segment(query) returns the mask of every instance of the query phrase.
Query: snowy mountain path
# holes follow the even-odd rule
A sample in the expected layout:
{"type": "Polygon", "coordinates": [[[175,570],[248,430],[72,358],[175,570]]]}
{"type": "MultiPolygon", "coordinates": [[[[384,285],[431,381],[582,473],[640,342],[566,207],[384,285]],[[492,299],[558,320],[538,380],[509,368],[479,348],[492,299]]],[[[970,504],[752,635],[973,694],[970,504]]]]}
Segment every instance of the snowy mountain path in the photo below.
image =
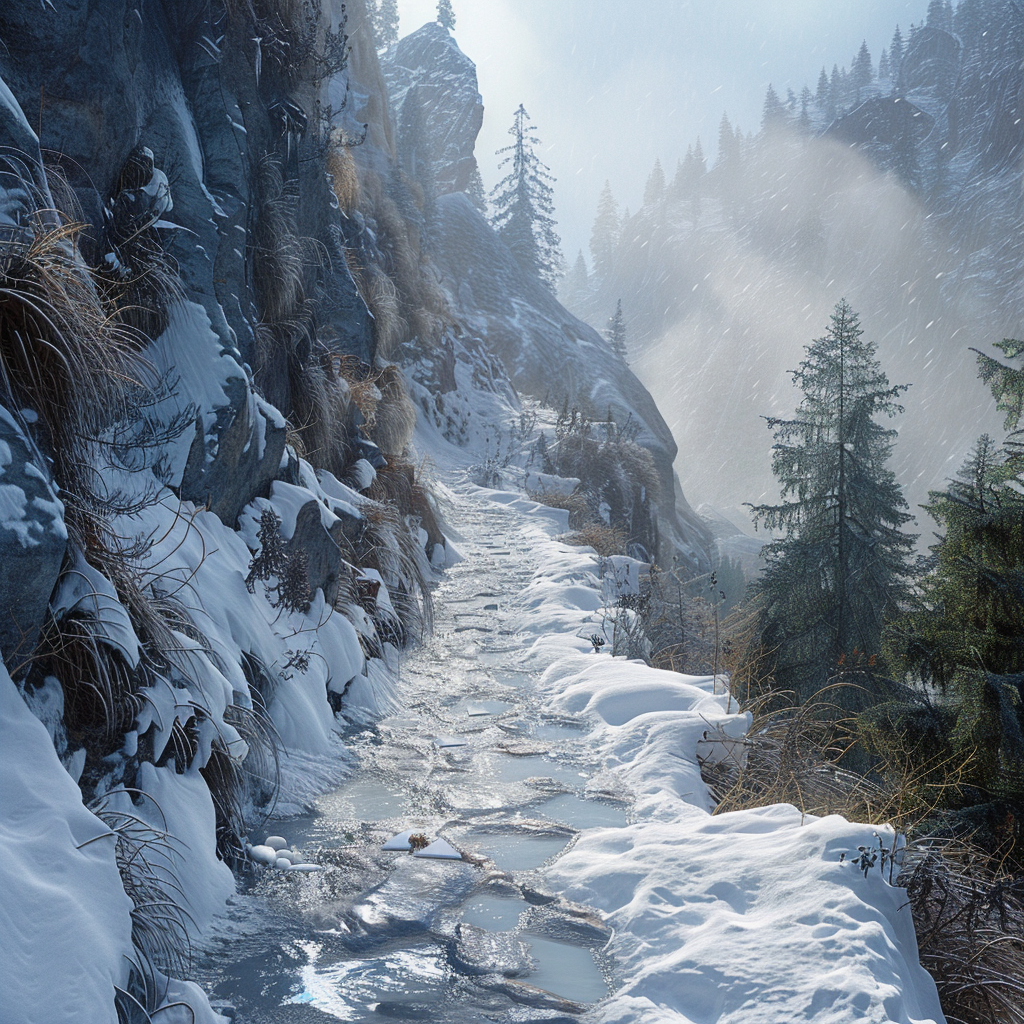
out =
{"type": "MultiPolygon", "coordinates": [[[[529,638],[516,628],[523,609],[515,599],[537,573],[536,522],[519,509],[467,494],[459,495],[456,529],[463,559],[447,569],[436,588],[434,632],[403,657],[398,694],[401,711],[343,736],[350,773],[336,790],[316,800],[314,810],[268,822],[267,832],[277,832],[330,868],[323,876],[295,879],[264,872],[237,897],[202,957],[202,978],[248,1022],[378,1019],[380,1013],[442,1021],[505,1020],[559,1020],[606,994],[610,958],[601,952],[611,932],[583,908],[566,906],[533,872],[567,847],[579,826],[626,824],[625,803],[584,796],[600,761],[585,749],[583,716],[549,713],[537,684],[538,672],[523,665],[529,638]],[[394,834],[410,830],[445,839],[474,857],[476,864],[429,860],[379,850],[394,834]]],[[[301,761],[286,767],[286,776],[301,772],[301,761]]]]}
{"type": "MultiPolygon", "coordinates": [[[[293,877],[259,869],[201,951],[201,979],[246,1022],[294,1024],[392,1018],[440,1021],[567,1021],[585,1015],[601,1021],[745,1024],[804,1021],[942,1022],[933,982],[917,964],[913,928],[901,894],[876,871],[864,877],[840,856],[874,840],[871,828],[836,819],[803,819],[793,807],[777,806],[714,817],[695,755],[714,755],[709,735],[741,737],[748,723],[708,679],[685,677],[591,650],[587,636],[607,625],[612,564],[554,539],[566,529],[565,515],[517,495],[463,486],[453,495],[449,518],[462,560],[448,568],[435,589],[435,632],[403,658],[396,705],[371,725],[345,732],[337,750],[350,774],[302,814],[274,819],[267,826],[328,868],[323,874],[293,877]],[[446,840],[469,859],[446,862],[380,849],[394,835],[411,831],[446,840]]],[[[286,763],[286,782],[301,783],[302,761],[286,763]]],[[[331,768],[310,763],[304,767],[315,781],[331,768]]]]}

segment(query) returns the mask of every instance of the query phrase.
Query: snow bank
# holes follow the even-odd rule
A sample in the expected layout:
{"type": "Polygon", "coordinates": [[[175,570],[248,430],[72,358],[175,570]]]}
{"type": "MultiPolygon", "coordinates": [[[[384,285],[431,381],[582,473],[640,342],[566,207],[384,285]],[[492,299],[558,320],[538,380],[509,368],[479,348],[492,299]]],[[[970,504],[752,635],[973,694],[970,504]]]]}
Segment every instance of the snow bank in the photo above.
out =
{"type": "Polygon", "coordinates": [[[104,823],[84,807],[78,787],[61,764],[45,727],[33,716],[0,661],[0,789],[3,814],[0,818],[0,843],[5,851],[0,861],[0,931],[4,936],[3,955],[0,959],[0,1018],[11,1021],[84,1021],[115,1024],[114,985],[125,985],[131,953],[131,902],[124,892],[115,861],[113,839],[104,823]]]}
{"type": "Polygon", "coordinates": [[[892,886],[877,867],[865,874],[850,862],[858,847],[892,843],[892,833],[835,817],[817,819],[785,804],[713,816],[713,802],[700,774],[698,757],[720,756],[749,729],[749,720],[711,678],[687,677],[593,651],[588,639],[608,613],[599,558],[553,539],[564,528],[558,513],[508,493],[477,492],[501,504],[519,508],[527,518],[524,530],[541,566],[520,596],[523,609],[517,625],[527,636],[527,662],[547,666],[541,680],[552,711],[583,713],[593,722],[590,742],[612,774],[634,795],[633,822],[624,828],[590,829],[544,875],[554,889],[600,910],[615,931],[611,950],[620,966],[620,988],[597,1009],[597,1019],[622,1024],[777,1024],[781,1022],[939,1024],[944,1021],[934,984],[918,962],[916,938],[904,891],[892,886]]]}

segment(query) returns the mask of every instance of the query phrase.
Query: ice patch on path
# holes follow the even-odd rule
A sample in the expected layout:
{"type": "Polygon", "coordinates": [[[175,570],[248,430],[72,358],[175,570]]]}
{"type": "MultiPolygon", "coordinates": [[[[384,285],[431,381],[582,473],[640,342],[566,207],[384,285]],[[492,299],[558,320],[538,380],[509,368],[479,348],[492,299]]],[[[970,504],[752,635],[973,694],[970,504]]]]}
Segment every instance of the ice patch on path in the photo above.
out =
{"type": "Polygon", "coordinates": [[[632,825],[583,831],[577,843],[543,872],[548,887],[599,910],[616,932],[610,948],[618,963],[621,987],[595,1010],[595,1020],[618,1024],[780,1024],[797,1020],[819,1024],[944,1024],[934,983],[918,962],[916,937],[906,895],[876,868],[865,875],[849,862],[859,846],[893,842],[891,833],[834,816],[818,820],[784,804],[713,816],[713,801],[701,777],[698,756],[740,756],[749,720],[711,678],[688,677],[588,649],[587,633],[607,613],[600,594],[601,559],[556,541],[559,523],[539,507],[503,494],[478,492],[525,514],[518,545],[529,544],[539,568],[519,598],[524,609],[516,625],[526,634],[528,663],[545,669],[541,681],[552,713],[584,715],[593,723],[588,745],[634,797],[632,825]]]}

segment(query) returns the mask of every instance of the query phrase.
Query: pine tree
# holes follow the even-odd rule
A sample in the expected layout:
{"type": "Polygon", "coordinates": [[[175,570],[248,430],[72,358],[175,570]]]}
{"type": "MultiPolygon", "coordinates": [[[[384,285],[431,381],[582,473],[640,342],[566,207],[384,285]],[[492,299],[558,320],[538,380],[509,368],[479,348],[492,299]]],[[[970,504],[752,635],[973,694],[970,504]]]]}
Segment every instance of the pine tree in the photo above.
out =
{"type": "Polygon", "coordinates": [[[478,166],[474,166],[470,177],[470,181],[467,190],[467,194],[472,201],[475,207],[482,213],[486,214],[487,208],[487,202],[485,186],[478,166]]]}
{"type": "Polygon", "coordinates": [[[707,165],[700,137],[698,137],[694,145],[693,150],[694,170],[695,178],[698,180],[704,176],[707,172],[707,165]]]}
{"type": "Polygon", "coordinates": [[[829,77],[824,66],[823,66],[820,73],[815,94],[815,99],[818,107],[821,112],[825,112],[828,108],[830,92],[830,84],[829,77]]]}
{"type": "Polygon", "coordinates": [[[764,103],[761,126],[762,131],[767,133],[785,125],[787,121],[786,108],[780,100],[771,83],[767,91],[764,103]]]}
{"type": "Polygon", "coordinates": [[[619,239],[620,223],[617,204],[612,193],[610,183],[606,181],[600,195],[590,242],[590,250],[592,255],[595,275],[601,281],[607,280],[614,266],[615,254],[619,239]]]}
{"type": "Polygon", "coordinates": [[[580,250],[573,266],[562,279],[559,289],[559,298],[563,305],[572,312],[578,314],[587,298],[590,290],[589,273],[583,252],[580,250]]]}
{"type": "MultiPolygon", "coordinates": [[[[933,491],[925,508],[944,532],[932,549],[932,568],[920,582],[913,607],[885,629],[885,650],[891,663],[907,677],[940,688],[947,723],[941,738],[955,753],[971,756],[968,778],[961,780],[980,791],[973,804],[994,800],[1009,801],[1019,819],[1024,799],[1024,506],[1022,465],[1012,443],[1004,453],[984,434],[957,475],[943,491],[933,491]]],[[[1004,822],[1006,807],[990,807],[988,826],[1004,822]]],[[[970,813],[972,831],[982,822],[977,811],[970,813]]]]}
{"type": "Polygon", "coordinates": [[[627,337],[622,308],[621,298],[617,303],[615,312],[609,320],[605,333],[606,338],[612,351],[628,365],[627,350],[627,337]]]}
{"type": "MultiPolygon", "coordinates": [[[[768,419],[775,436],[772,468],[782,487],[782,504],[754,506],[755,521],[780,535],[765,548],[767,567],[754,589],[761,603],[758,625],[760,648],[770,658],[775,688],[793,692],[802,703],[824,688],[846,659],[862,656],[877,659],[885,617],[895,612],[906,591],[907,561],[914,539],[901,531],[911,518],[894,475],[886,466],[896,433],[874,421],[877,415],[893,416],[902,410],[896,400],[907,386],[891,386],[875,358],[875,345],[864,341],[857,316],[844,299],[836,307],[826,334],[806,347],[807,356],[792,377],[804,394],[794,420],[768,419]]],[[[852,707],[868,703],[880,693],[869,693],[875,679],[869,675],[864,690],[838,692],[830,700],[852,707]]]]}
{"type": "Polygon", "coordinates": [[[926,17],[926,26],[948,32],[953,32],[953,13],[950,0],[930,0],[926,17]]]}
{"type": "Polygon", "coordinates": [[[653,210],[660,206],[665,197],[666,179],[660,160],[657,159],[645,186],[643,201],[644,207],[653,210]]]}
{"type": "Polygon", "coordinates": [[[801,92],[800,101],[800,113],[798,123],[800,131],[804,134],[810,134],[811,129],[810,106],[814,99],[813,95],[808,87],[805,86],[801,92]]]}
{"type": "Polygon", "coordinates": [[[891,74],[894,79],[898,76],[904,53],[904,41],[899,27],[897,24],[889,48],[889,57],[891,70],[891,74]]]}
{"type": "Polygon", "coordinates": [[[845,104],[845,92],[843,79],[838,65],[834,64],[830,78],[829,93],[828,116],[831,121],[842,112],[845,104]]]}
{"type": "Polygon", "coordinates": [[[442,26],[450,31],[454,30],[456,22],[456,17],[451,0],[439,0],[437,8],[437,20],[442,26]]]}
{"type": "Polygon", "coordinates": [[[718,151],[718,157],[717,166],[724,167],[739,163],[741,159],[741,150],[737,136],[726,113],[723,113],[719,128],[718,151]]]}
{"type": "Polygon", "coordinates": [[[872,59],[865,39],[862,44],[853,62],[851,69],[851,81],[859,100],[863,90],[870,86],[873,79],[873,72],[872,59]]]}
{"type": "Polygon", "coordinates": [[[525,271],[538,276],[553,292],[563,268],[559,237],[555,231],[552,183],[555,179],[534,152],[540,141],[524,107],[521,103],[515,114],[509,133],[514,139],[512,144],[497,151],[497,155],[505,155],[498,168],[511,165],[509,172],[493,189],[490,200],[494,209],[493,226],[525,271]]]}
{"type": "Polygon", "coordinates": [[[378,49],[383,49],[391,46],[398,40],[399,14],[397,0],[378,0],[371,16],[371,24],[378,49]]]}
{"type": "Polygon", "coordinates": [[[891,75],[889,57],[887,49],[883,48],[879,57],[878,72],[879,79],[888,79],[891,75]]]}

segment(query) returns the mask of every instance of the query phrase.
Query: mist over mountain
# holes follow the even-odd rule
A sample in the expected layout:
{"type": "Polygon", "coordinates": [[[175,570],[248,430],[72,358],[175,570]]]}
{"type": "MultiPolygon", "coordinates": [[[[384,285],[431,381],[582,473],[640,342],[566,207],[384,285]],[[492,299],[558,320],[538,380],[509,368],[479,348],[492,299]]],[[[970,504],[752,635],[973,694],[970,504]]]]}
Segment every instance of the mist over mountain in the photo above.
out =
{"type": "Polygon", "coordinates": [[[710,167],[692,150],[662,187],[654,172],[641,210],[617,223],[612,258],[568,299],[571,307],[601,327],[622,298],[635,368],[652,389],[681,447],[677,466],[684,489],[695,500],[733,506],[776,492],[769,468],[770,435],[760,417],[790,413],[798,400],[788,372],[796,368],[806,344],[822,333],[835,302],[845,296],[860,314],[865,333],[878,344],[879,358],[892,383],[910,383],[893,463],[913,507],[953,472],[980,431],[1000,432],[1000,421],[978,379],[971,345],[987,350],[993,342],[1022,331],[1020,114],[1024,21],[1015,6],[1002,0],[969,0],[942,24],[937,17],[909,33],[898,61],[886,52],[881,75],[877,64],[832,73],[799,97],[768,95],[759,132],[737,135],[726,117],[720,127],[717,159],[710,167]]]}

